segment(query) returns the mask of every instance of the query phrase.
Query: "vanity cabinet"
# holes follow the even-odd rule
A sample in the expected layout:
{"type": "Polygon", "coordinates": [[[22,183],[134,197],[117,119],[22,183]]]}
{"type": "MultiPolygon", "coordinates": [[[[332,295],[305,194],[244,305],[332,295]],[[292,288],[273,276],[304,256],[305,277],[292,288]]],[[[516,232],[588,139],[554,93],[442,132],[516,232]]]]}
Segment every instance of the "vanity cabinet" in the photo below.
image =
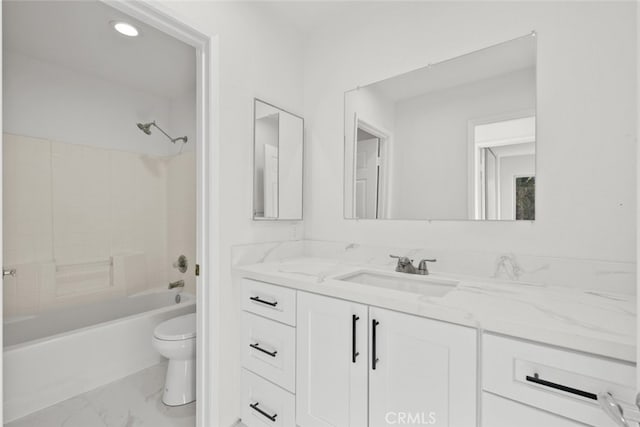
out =
{"type": "Polygon", "coordinates": [[[602,393],[609,393],[617,400],[628,415],[637,414],[635,406],[635,366],[631,364],[512,338],[485,333],[483,337],[482,371],[483,385],[483,426],[509,425],[506,421],[496,425],[498,421],[519,416],[528,417],[518,425],[534,425],[529,422],[534,419],[553,419],[544,425],[556,427],[583,425],[598,427],[615,427],[616,423],[599,407],[597,397],[602,393]],[[507,404],[507,399],[521,404],[507,404]]]}
{"type": "Polygon", "coordinates": [[[296,307],[296,291],[291,289],[249,279],[242,279],[242,326],[240,339],[241,345],[242,375],[241,417],[244,425],[248,427],[295,427],[295,419],[296,325],[295,319],[296,307]]]}
{"type": "Polygon", "coordinates": [[[370,371],[369,376],[369,427],[386,427],[390,424],[402,423],[402,417],[413,417],[417,421],[411,424],[458,427],[476,426],[476,393],[477,383],[476,330],[452,324],[414,316],[370,306],[369,311],[370,371]]]}
{"type": "Polygon", "coordinates": [[[550,413],[530,406],[524,405],[483,391],[482,396],[482,427],[510,427],[514,426],[523,427],[585,427],[585,425],[550,413]]]}
{"type": "Polygon", "coordinates": [[[297,424],[302,427],[367,427],[367,381],[368,369],[367,326],[368,310],[367,306],[333,298],[298,291],[297,312],[297,391],[296,402],[297,424]]]}
{"type": "Polygon", "coordinates": [[[297,369],[296,422],[301,427],[374,427],[408,423],[438,426],[467,427],[476,425],[476,333],[473,329],[328,297],[298,292],[297,307],[297,369]]]}

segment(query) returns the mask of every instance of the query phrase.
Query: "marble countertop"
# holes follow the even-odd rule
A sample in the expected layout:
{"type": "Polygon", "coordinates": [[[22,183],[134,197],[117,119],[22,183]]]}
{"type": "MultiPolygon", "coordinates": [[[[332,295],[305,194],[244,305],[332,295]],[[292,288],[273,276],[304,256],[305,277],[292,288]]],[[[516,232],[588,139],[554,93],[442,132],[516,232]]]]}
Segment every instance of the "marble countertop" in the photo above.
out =
{"type": "Polygon", "coordinates": [[[362,270],[388,272],[392,270],[321,258],[296,258],[283,261],[261,263],[234,267],[235,275],[306,291],[349,300],[402,312],[476,328],[481,331],[497,333],[636,363],[636,311],[635,296],[537,284],[531,284],[451,275],[441,276],[435,274],[428,277],[451,279],[460,281],[454,289],[442,297],[436,297],[337,280],[345,275],[362,270]]]}

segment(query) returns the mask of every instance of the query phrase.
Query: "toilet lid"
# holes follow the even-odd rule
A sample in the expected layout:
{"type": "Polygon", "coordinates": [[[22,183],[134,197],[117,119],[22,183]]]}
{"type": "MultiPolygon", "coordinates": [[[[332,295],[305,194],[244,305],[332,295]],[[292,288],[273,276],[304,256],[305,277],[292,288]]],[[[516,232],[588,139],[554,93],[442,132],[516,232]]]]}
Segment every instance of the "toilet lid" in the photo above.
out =
{"type": "Polygon", "coordinates": [[[196,313],[192,313],[170,319],[159,324],[154,331],[154,336],[159,339],[164,340],[182,340],[195,337],[196,333],[196,313]]]}

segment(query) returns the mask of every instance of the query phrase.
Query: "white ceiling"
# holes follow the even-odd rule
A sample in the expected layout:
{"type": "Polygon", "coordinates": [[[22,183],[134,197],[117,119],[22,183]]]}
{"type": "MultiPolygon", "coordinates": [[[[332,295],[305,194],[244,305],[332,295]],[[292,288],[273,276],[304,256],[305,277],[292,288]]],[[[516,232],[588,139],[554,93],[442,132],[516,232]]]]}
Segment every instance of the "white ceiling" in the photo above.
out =
{"type": "Polygon", "coordinates": [[[151,27],[129,17],[101,2],[95,1],[3,1],[3,24],[4,48],[102,78],[110,81],[169,98],[175,98],[195,91],[196,78],[195,49],[151,27]],[[109,22],[123,20],[136,26],[141,33],[139,37],[131,38],[116,33],[109,22]]]}

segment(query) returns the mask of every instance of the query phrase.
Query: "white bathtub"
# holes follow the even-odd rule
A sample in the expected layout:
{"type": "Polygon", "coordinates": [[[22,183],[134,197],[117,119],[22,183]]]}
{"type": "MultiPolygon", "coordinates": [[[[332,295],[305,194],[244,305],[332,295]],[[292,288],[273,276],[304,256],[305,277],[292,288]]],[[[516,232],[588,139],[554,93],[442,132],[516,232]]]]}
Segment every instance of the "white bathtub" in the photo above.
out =
{"type": "Polygon", "coordinates": [[[8,422],[113,381],[160,362],[162,358],[152,347],[152,334],[156,325],[167,319],[196,311],[195,296],[181,292],[181,303],[175,303],[176,291],[158,291],[62,310],[58,310],[19,319],[8,319],[4,324],[4,423],[8,422]]]}

